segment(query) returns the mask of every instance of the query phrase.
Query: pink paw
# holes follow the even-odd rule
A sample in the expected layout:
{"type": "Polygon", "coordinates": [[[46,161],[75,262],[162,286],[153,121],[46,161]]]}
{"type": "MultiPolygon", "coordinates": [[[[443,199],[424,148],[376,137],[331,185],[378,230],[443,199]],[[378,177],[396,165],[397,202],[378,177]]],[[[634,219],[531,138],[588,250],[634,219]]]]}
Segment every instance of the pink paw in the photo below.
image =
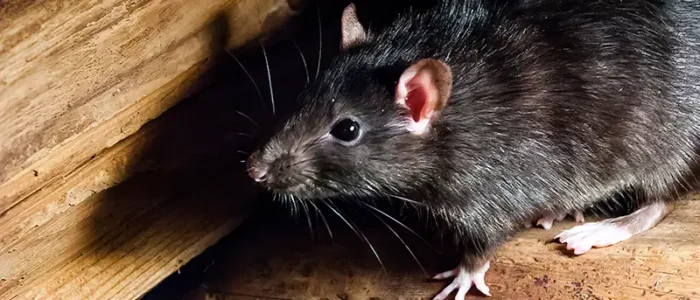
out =
{"type": "Polygon", "coordinates": [[[487,261],[482,267],[475,271],[471,272],[468,271],[461,265],[450,271],[441,273],[433,277],[433,279],[445,279],[455,277],[451,284],[446,287],[437,295],[432,300],[442,300],[447,298],[454,290],[458,289],[455,300],[463,300],[469,290],[473,285],[481,292],[485,295],[490,296],[489,289],[484,280],[485,274],[491,264],[487,261]]]}
{"type": "Polygon", "coordinates": [[[600,221],[576,226],[568,230],[563,231],[555,237],[561,243],[567,244],[567,250],[573,250],[575,255],[580,255],[588,251],[594,247],[603,247],[611,245],[630,238],[632,234],[624,228],[611,222],[605,221],[600,221]]]}
{"type": "Polygon", "coordinates": [[[552,226],[555,220],[559,222],[563,220],[566,216],[566,214],[561,214],[557,215],[546,215],[537,220],[536,224],[547,230],[551,229],[552,226]]]}
{"type": "MultiPolygon", "coordinates": [[[[546,230],[551,229],[555,221],[560,222],[568,215],[564,213],[562,213],[557,215],[549,214],[542,217],[537,220],[536,225],[540,226],[546,230]]],[[[584,217],[582,212],[577,211],[573,213],[574,218],[577,223],[584,223],[584,217]]]]}

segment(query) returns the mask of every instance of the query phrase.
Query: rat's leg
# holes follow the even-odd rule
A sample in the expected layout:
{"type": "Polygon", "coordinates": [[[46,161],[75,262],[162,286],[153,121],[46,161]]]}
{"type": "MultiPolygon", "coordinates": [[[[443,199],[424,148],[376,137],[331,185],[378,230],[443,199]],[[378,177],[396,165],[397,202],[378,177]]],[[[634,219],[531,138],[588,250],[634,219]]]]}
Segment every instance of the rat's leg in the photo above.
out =
{"type": "Polygon", "coordinates": [[[490,266],[490,260],[493,256],[496,249],[504,243],[511,235],[517,231],[517,227],[490,227],[487,222],[466,222],[473,225],[468,227],[460,239],[464,247],[464,255],[459,266],[449,271],[438,274],[432,279],[445,279],[454,277],[451,283],[432,299],[437,300],[445,299],[453,292],[457,290],[455,300],[463,300],[466,294],[473,286],[478,290],[485,295],[490,296],[490,292],[488,287],[485,282],[485,275],[490,266]]]}
{"type": "Polygon", "coordinates": [[[626,240],[633,236],[641,233],[653,227],[667,215],[672,209],[672,205],[664,202],[653,202],[642,207],[636,211],[628,215],[597,222],[583,224],[564,231],[555,237],[561,243],[567,244],[567,249],[574,250],[574,254],[579,255],[585,253],[593,247],[605,247],[626,240]]]}
{"type": "Polygon", "coordinates": [[[511,211],[505,206],[494,205],[494,201],[469,201],[470,206],[466,209],[462,210],[453,207],[443,210],[436,210],[444,219],[454,235],[454,238],[463,254],[460,265],[449,271],[441,273],[432,278],[437,279],[445,279],[454,277],[451,283],[432,299],[439,300],[446,299],[452,292],[456,291],[455,300],[464,300],[466,294],[473,286],[483,294],[490,296],[490,291],[485,282],[485,275],[490,266],[490,261],[494,256],[496,250],[521,229],[521,220],[514,218],[511,211]],[[495,223],[494,220],[501,220],[495,223]]]}

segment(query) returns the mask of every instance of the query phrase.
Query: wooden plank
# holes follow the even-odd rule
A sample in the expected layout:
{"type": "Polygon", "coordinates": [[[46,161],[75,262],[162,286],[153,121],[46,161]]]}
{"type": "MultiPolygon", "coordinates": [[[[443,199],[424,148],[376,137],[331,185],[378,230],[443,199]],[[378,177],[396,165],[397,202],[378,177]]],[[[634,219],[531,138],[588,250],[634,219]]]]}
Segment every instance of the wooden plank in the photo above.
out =
{"type": "MultiPolygon", "coordinates": [[[[284,216],[276,215],[269,217],[261,216],[262,221],[248,227],[227,243],[232,254],[228,261],[220,262],[211,278],[190,295],[189,299],[428,299],[449,282],[429,281],[400,242],[381,223],[373,222],[360,226],[372,242],[389,272],[385,274],[365,244],[339,222],[331,222],[335,242],[318,238],[318,231],[325,233],[324,225],[315,218],[316,239],[310,239],[305,217],[293,222],[275,220],[284,220],[284,216]]],[[[700,299],[700,212],[700,195],[695,195],[691,201],[679,207],[657,227],[631,240],[607,248],[595,249],[584,255],[575,257],[562,250],[559,244],[549,242],[557,232],[575,224],[568,222],[557,225],[550,231],[531,229],[522,232],[499,251],[486,278],[495,299],[700,299]]],[[[414,250],[430,273],[442,271],[452,268],[458,257],[450,248],[440,249],[444,255],[437,254],[420,242],[411,242],[411,235],[404,231],[402,235],[414,250]]],[[[365,214],[352,213],[346,207],[348,218],[366,221],[375,217],[365,214]]],[[[468,298],[475,299],[482,298],[477,292],[471,292],[468,298]]],[[[326,215],[330,222],[331,212],[326,211],[326,215]]]]}
{"type": "MultiPolygon", "coordinates": [[[[161,280],[229,232],[240,223],[254,194],[237,156],[228,154],[228,160],[212,151],[225,151],[223,136],[250,128],[235,119],[221,123],[225,116],[230,119],[230,112],[223,106],[235,87],[226,92],[214,86],[198,97],[178,106],[93,158],[66,176],[56,179],[5,213],[0,220],[0,299],[134,299],[146,292],[161,280]]],[[[235,141],[230,147],[243,148],[247,143],[235,141]]]]}
{"type": "Polygon", "coordinates": [[[146,122],[157,117],[195,89],[199,78],[208,67],[211,55],[226,46],[237,47],[257,37],[261,32],[273,27],[294,13],[284,0],[224,0],[202,1],[139,0],[127,1],[49,0],[35,1],[11,0],[0,3],[0,78],[0,202],[0,215],[56,178],[63,177],[94,155],[132,134],[146,122]],[[227,31],[222,39],[221,30],[227,31]]]}

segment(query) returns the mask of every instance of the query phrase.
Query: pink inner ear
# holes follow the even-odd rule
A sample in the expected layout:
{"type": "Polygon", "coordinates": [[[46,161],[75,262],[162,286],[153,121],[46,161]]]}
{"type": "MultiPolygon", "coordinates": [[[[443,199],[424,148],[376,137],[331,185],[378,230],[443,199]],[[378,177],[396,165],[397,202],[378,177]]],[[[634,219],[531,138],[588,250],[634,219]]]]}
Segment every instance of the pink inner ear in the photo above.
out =
{"type": "Polygon", "coordinates": [[[406,106],[410,109],[412,117],[415,122],[419,122],[422,118],[426,103],[427,97],[426,91],[420,86],[416,86],[408,92],[405,101],[406,106]]]}
{"type": "Polygon", "coordinates": [[[445,107],[450,96],[452,81],[452,75],[449,66],[439,60],[433,59],[422,59],[406,69],[400,77],[396,86],[395,99],[395,103],[409,110],[413,122],[409,125],[409,130],[415,134],[422,134],[427,130],[434,116],[445,107]]]}
{"type": "Polygon", "coordinates": [[[407,72],[405,76],[401,79],[398,87],[397,88],[397,96],[400,97],[399,102],[404,105],[410,110],[413,121],[417,123],[421,121],[425,118],[429,118],[431,114],[432,110],[431,104],[436,100],[431,98],[437,97],[435,87],[431,81],[431,73],[419,70],[418,72],[407,72]]]}

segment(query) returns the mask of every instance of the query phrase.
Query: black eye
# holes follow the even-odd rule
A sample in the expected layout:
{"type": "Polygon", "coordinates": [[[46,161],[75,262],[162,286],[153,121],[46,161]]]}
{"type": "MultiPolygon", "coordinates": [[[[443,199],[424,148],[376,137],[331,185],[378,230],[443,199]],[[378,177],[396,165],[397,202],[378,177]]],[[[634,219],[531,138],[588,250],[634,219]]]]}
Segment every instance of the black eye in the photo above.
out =
{"type": "Polygon", "coordinates": [[[358,138],[360,133],[360,125],[353,120],[349,119],[343,119],[334,126],[330,132],[331,135],[339,140],[346,142],[351,142],[358,138]]]}

